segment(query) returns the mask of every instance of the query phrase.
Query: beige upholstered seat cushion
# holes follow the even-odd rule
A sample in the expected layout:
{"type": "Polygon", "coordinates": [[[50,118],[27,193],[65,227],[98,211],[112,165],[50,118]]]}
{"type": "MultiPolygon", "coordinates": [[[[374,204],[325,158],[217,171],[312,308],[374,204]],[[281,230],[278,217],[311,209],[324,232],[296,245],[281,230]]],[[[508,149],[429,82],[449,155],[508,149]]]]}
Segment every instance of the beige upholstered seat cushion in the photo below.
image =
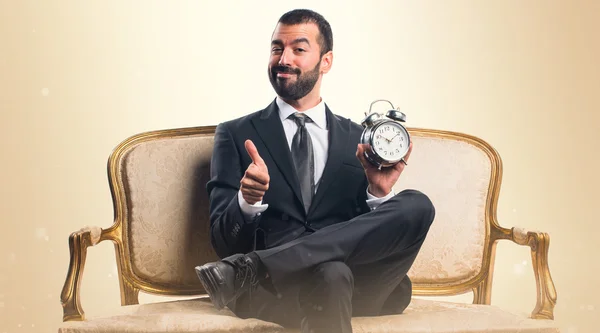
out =
{"type": "MultiPolygon", "coordinates": [[[[206,300],[195,299],[121,307],[118,314],[110,317],[91,319],[84,322],[66,322],[58,333],[159,333],[168,332],[172,333],[189,332],[199,333],[236,332],[248,332],[267,333],[271,332],[296,333],[300,331],[293,329],[285,329],[275,324],[254,319],[238,319],[229,310],[218,311],[206,300]]],[[[418,299],[414,299],[404,314],[388,316],[353,318],[353,328],[355,333],[473,333],[478,332],[509,333],[513,332],[526,333],[558,333],[559,331],[551,320],[533,320],[520,315],[504,311],[494,306],[452,303],[418,299]]]]}
{"type": "Polygon", "coordinates": [[[240,319],[227,309],[220,311],[216,310],[207,298],[196,299],[125,306],[119,307],[112,316],[92,318],[82,322],[65,322],[58,333],[159,333],[167,332],[172,333],[186,332],[201,333],[225,332],[232,333],[258,332],[263,333],[282,332],[281,326],[275,324],[254,319],[240,319]]]}

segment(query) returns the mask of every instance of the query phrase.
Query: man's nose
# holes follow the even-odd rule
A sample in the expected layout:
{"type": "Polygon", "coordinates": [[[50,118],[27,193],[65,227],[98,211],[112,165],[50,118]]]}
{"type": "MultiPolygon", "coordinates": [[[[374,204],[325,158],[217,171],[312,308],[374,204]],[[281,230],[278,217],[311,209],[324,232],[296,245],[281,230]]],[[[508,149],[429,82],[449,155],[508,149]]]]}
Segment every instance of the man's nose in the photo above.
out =
{"type": "Polygon", "coordinates": [[[282,66],[291,66],[293,57],[293,55],[289,49],[285,48],[282,51],[278,64],[282,66]]]}

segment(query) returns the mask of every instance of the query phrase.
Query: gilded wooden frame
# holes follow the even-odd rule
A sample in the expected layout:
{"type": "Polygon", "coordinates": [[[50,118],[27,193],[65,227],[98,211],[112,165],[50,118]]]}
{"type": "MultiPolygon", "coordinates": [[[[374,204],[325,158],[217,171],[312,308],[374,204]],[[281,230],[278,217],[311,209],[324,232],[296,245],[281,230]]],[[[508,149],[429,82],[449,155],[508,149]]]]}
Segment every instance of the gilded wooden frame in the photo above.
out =
{"type": "MultiPolygon", "coordinates": [[[[126,195],[121,176],[121,166],[124,158],[129,151],[138,144],[147,141],[172,137],[197,136],[213,136],[216,126],[171,129],[147,132],[130,137],[118,145],[109,157],[107,169],[114,210],[114,224],[105,230],[99,227],[87,227],[72,233],[69,238],[70,256],[70,264],[61,295],[61,301],[63,308],[63,321],[84,320],[85,316],[80,300],[80,288],[88,248],[104,240],[112,241],[115,248],[119,279],[122,305],[137,304],[139,291],[165,295],[196,295],[205,293],[203,289],[186,289],[173,285],[162,285],[140,279],[134,274],[130,263],[127,243],[127,204],[126,195]]],[[[461,294],[472,290],[474,294],[473,302],[477,304],[490,304],[494,262],[496,245],[499,240],[509,240],[517,244],[530,247],[537,289],[537,303],[530,317],[537,319],[554,319],[553,312],[557,297],[555,288],[548,265],[549,234],[543,232],[525,231],[517,228],[507,229],[500,226],[497,220],[497,205],[502,175],[502,162],[496,150],[483,140],[463,133],[419,128],[407,128],[413,137],[432,137],[465,142],[478,148],[490,158],[491,174],[485,211],[486,232],[482,268],[479,274],[470,280],[461,283],[427,284],[413,284],[414,295],[452,295],[461,294]]]]}

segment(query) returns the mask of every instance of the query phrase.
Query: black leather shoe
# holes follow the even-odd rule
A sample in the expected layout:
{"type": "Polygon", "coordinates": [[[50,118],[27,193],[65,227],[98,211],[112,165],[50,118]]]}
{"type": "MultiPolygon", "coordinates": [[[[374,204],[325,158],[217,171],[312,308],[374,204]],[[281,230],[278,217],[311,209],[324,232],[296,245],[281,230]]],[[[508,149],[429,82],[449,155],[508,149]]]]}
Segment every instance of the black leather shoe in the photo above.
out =
{"type": "Polygon", "coordinates": [[[257,264],[247,256],[242,254],[238,254],[225,258],[221,261],[210,263],[195,267],[196,273],[215,307],[220,310],[232,301],[236,299],[245,292],[254,290],[258,284],[257,271],[257,264]]]}

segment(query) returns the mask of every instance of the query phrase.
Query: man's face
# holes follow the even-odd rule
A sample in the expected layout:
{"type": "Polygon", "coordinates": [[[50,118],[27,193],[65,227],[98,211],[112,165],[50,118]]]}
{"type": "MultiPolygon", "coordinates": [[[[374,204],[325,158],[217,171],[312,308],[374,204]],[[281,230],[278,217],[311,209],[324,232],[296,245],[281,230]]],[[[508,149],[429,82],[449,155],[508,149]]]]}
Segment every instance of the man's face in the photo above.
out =
{"type": "Polygon", "coordinates": [[[271,48],[268,72],[270,81],[276,93],[284,99],[297,100],[305,96],[311,92],[320,78],[321,68],[320,46],[317,39],[319,33],[317,25],[310,23],[305,24],[293,25],[286,25],[278,24],[273,34],[271,48]]]}

